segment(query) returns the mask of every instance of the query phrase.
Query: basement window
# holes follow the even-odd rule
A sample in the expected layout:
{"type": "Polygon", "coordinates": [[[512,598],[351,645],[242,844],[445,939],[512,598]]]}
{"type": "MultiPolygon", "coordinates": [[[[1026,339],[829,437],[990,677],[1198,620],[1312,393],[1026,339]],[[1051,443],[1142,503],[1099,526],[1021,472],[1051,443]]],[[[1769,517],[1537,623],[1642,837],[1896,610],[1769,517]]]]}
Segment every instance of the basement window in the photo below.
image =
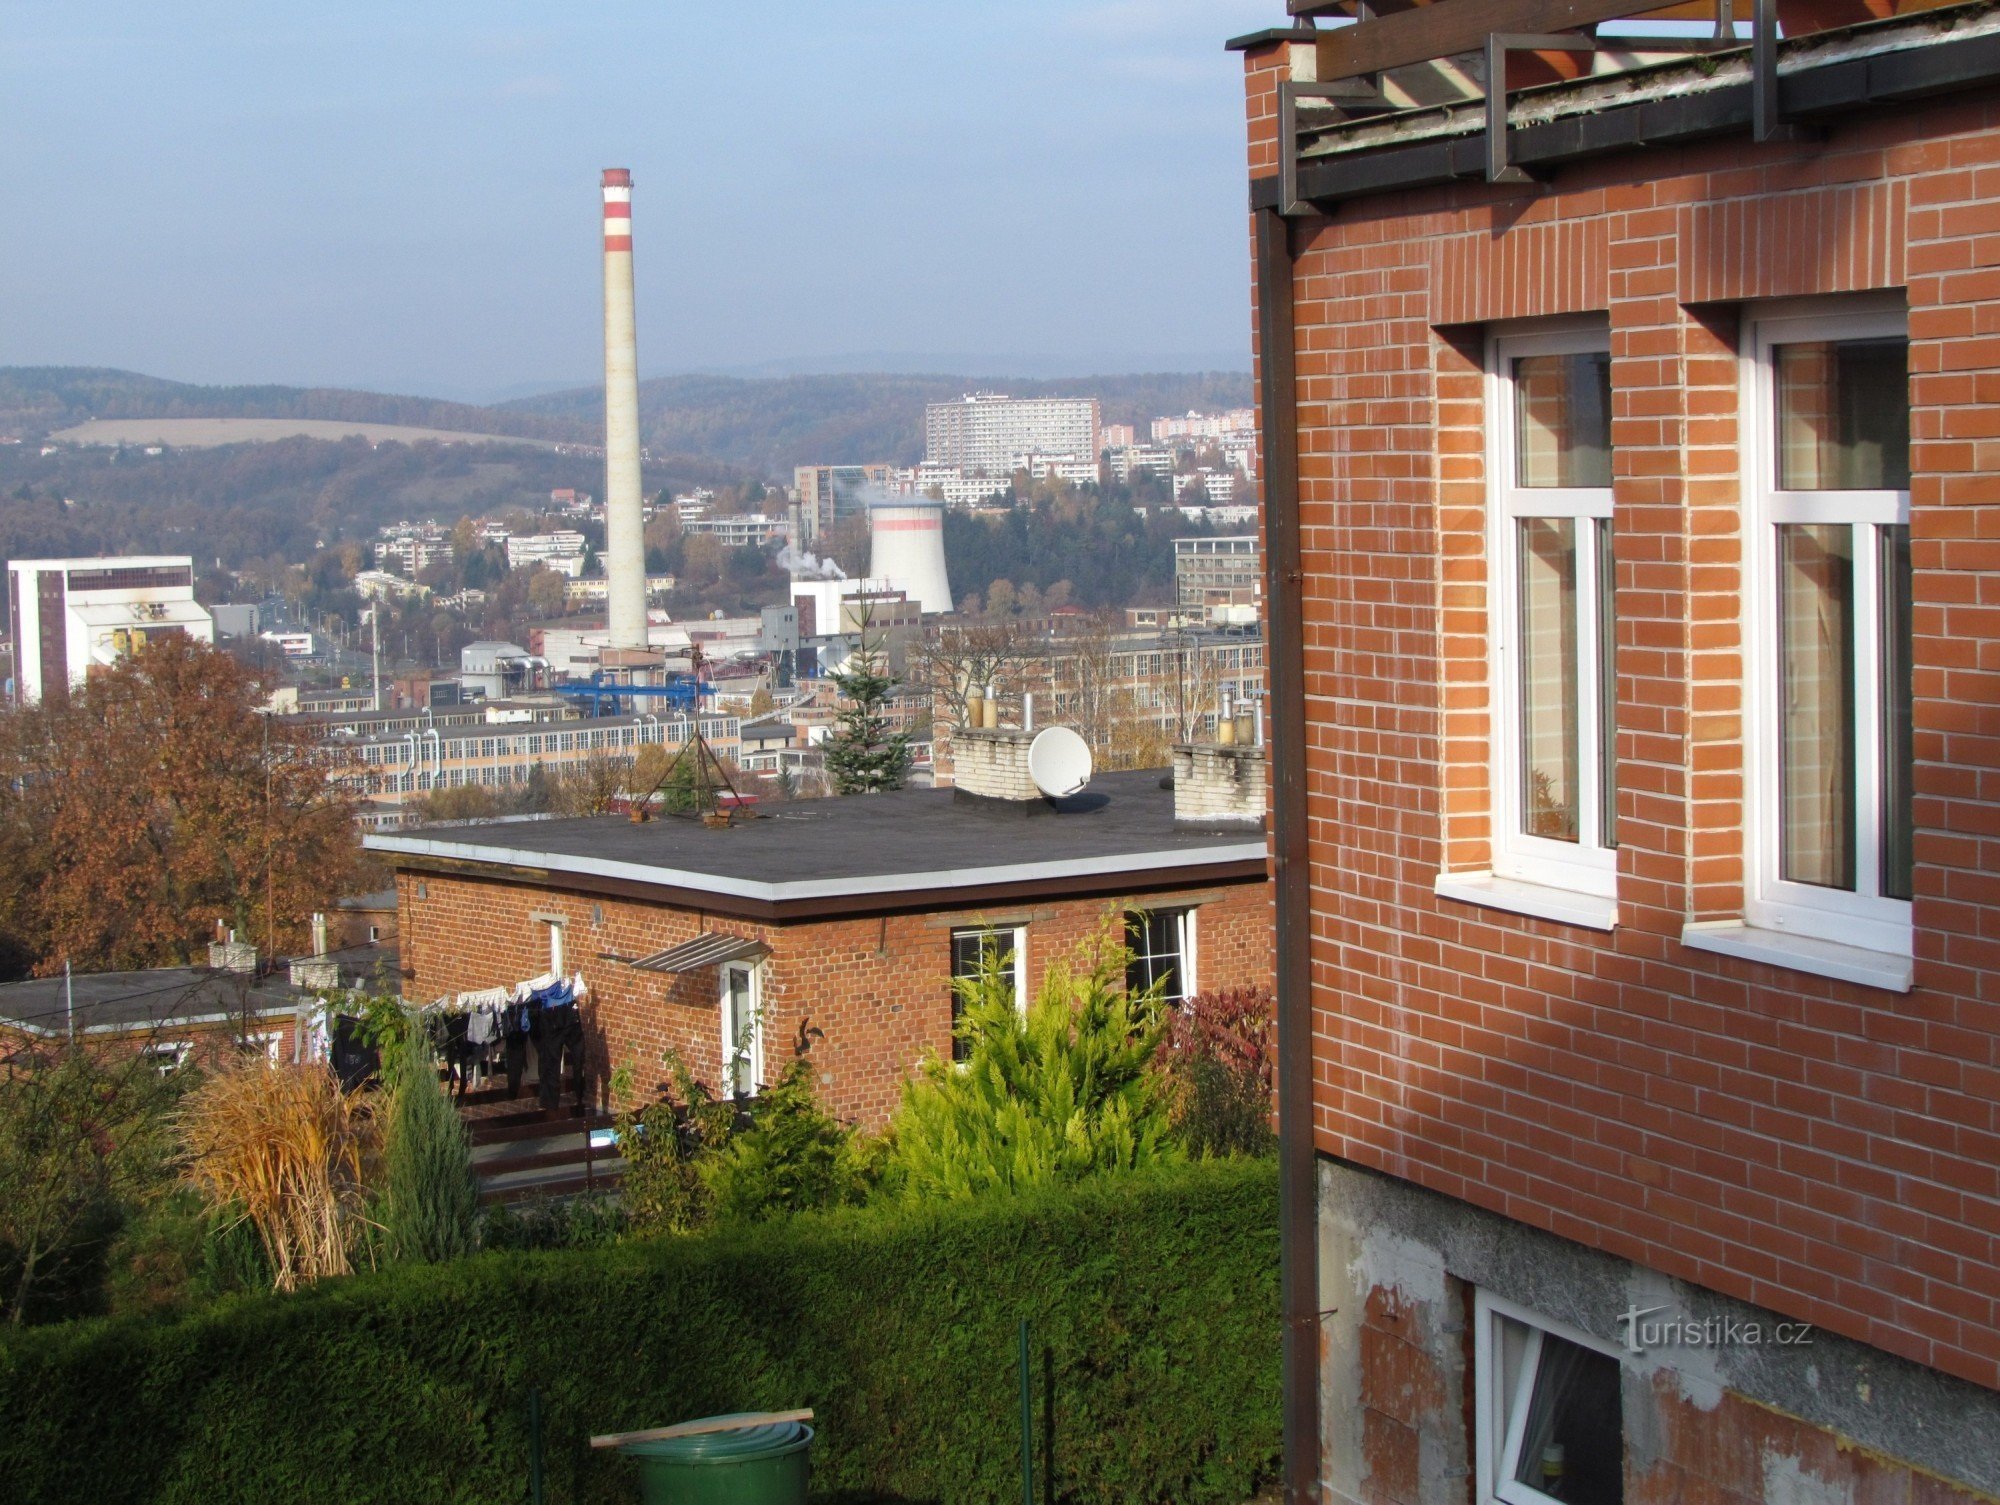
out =
{"type": "Polygon", "coordinates": [[[1483,1292],[1476,1293],[1475,1377],[1477,1396],[1478,1505],[1623,1505],[1622,1367],[1614,1348],[1592,1336],[1483,1292]]]}

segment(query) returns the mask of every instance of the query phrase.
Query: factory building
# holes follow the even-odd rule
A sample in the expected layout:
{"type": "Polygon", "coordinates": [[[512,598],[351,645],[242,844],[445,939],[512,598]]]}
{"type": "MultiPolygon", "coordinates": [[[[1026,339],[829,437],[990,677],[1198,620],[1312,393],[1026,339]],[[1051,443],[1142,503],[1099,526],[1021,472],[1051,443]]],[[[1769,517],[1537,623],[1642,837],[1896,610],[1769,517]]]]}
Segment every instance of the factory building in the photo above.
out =
{"type": "Polygon", "coordinates": [[[14,704],[33,704],[82,680],[90,668],[113,665],[152,637],[180,633],[209,644],[216,640],[212,617],[194,598],[191,556],[129,556],[111,558],[15,560],[8,565],[9,615],[15,646],[14,704]]]}
{"type": "Polygon", "coordinates": [[[357,796],[395,806],[435,790],[478,785],[496,789],[527,785],[536,768],[551,774],[593,758],[633,759],[641,748],[651,745],[673,750],[684,744],[697,729],[717,752],[732,757],[740,744],[739,717],[718,715],[689,718],[645,713],[640,715],[507,723],[488,719],[455,724],[413,725],[338,742],[349,759],[337,775],[357,796]]]}

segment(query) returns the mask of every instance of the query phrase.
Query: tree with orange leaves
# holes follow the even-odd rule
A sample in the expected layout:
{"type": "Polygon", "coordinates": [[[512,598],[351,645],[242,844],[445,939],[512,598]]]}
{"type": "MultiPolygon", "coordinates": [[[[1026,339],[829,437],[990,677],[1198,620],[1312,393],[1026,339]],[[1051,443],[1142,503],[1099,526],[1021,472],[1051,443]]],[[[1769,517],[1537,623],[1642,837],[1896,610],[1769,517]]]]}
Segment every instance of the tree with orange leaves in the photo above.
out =
{"type": "Polygon", "coordinates": [[[219,919],[248,941],[292,952],[307,944],[310,913],[328,908],[355,875],[359,855],[352,802],[327,777],[337,750],[261,711],[265,687],[229,655],[178,634],[159,638],[64,694],[0,718],[0,919],[20,964],[45,975],[69,962],[81,970],[117,970],[186,963],[201,957],[219,919]]]}

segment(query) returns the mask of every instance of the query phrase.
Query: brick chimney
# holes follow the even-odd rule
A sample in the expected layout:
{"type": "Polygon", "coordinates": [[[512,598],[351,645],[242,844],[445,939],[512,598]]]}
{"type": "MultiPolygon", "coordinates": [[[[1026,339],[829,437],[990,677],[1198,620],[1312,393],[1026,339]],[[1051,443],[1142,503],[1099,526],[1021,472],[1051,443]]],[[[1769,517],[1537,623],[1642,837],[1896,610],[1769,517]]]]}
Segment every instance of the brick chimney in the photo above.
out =
{"type": "Polygon", "coordinates": [[[227,932],[227,937],[210,943],[208,950],[208,964],[211,969],[235,973],[255,974],[258,968],[258,948],[253,944],[238,941],[233,930],[227,932]]]}
{"type": "Polygon", "coordinates": [[[1028,753],[1036,733],[1014,728],[966,728],[956,731],[952,739],[954,762],[954,785],[958,795],[1025,806],[1044,802],[1030,775],[1028,753]]]}
{"type": "Polygon", "coordinates": [[[1265,747],[1239,744],[1186,744],[1173,747],[1175,826],[1195,829],[1262,830],[1266,810],[1267,760],[1265,747]]]}

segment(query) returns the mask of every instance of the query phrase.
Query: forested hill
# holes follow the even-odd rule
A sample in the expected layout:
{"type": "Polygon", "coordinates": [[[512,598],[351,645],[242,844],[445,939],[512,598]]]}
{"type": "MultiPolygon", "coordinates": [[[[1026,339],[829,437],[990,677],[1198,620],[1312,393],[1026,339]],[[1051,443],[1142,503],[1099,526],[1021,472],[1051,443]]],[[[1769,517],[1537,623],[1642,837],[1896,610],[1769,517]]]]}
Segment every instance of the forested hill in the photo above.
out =
{"type": "MultiPolygon", "coordinates": [[[[1020,396],[1097,396],[1106,421],[1144,426],[1155,416],[1249,405],[1252,386],[1247,372],[1208,372],[1027,379],[949,375],[845,374],[750,379],[686,374],[649,380],[640,386],[644,440],[653,454],[698,456],[785,481],[796,464],[880,461],[910,465],[923,457],[925,404],[980,390],[1020,396]]],[[[0,367],[0,435],[34,439],[90,419],[265,418],[370,423],[591,444],[602,435],[602,389],[578,388],[489,407],[342,389],[275,386],[209,387],[103,368],[0,367]]]]}
{"type": "Polygon", "coordinates": [[[590,444],[598,438],[598,427],[575,418],[344,389],[277,386],[197,386],[109,368],[55,367],[0,367],[0,434],[32,439],[92,419],[225,418],[317,419],[353,423],[375,423],[590,444]]]}
{"type": "MultiPolygon", "coordinates": [[[[925,405],[981,389],[1017,396],[1096,396],[1102,401],[1104,421],[1145,425],[1156,416],[1248,406],[1252,395],[1248,372],[1211,372],[1094,376],[1056,379],[886,374],[808,375],[766,379],[687,375],[645,380],[640,393],[644,439],[653,451],[700,454],[786,480],[795,464],[881,461],[910,465],[923,458],[925,405]]],[[[497,411],[580,422],[594,430],[602,421],[602,389],[582,388],[516,400],[497,411]]]]}

